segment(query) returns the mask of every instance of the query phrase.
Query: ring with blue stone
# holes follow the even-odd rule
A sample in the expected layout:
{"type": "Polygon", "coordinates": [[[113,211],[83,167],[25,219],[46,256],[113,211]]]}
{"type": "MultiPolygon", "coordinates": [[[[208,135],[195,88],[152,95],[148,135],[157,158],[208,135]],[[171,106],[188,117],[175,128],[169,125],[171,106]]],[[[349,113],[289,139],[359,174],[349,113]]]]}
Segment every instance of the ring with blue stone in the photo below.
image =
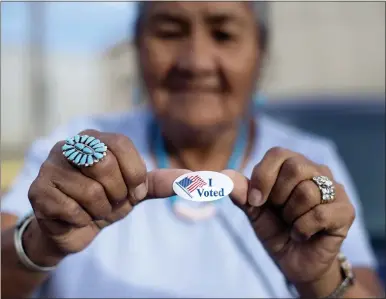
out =
{"type": "Polygon", "coordinates": [[[74,137],[68,138],[62,148],[63,154],[69,162],[79,166],[89,167],[103,159],[107,153],[107,147],[104,143],[92,136],[84,135],[75,135],[74,137]]]}

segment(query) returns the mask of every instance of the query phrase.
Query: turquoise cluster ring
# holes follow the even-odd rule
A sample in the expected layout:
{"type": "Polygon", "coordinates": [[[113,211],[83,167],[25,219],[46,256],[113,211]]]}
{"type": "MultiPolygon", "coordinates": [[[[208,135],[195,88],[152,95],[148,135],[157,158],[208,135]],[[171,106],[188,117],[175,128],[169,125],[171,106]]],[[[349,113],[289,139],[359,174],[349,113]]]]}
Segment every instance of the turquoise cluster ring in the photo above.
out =
{"type": "Polygon", "coordinates": [[[63,154],[69,162],[79,166],[89,167],[103,159],[107,154],[107,146],[102,142],[94,137],[86,135],[75,135],[74,137],[68,138],[62,148],[63,154]]]}

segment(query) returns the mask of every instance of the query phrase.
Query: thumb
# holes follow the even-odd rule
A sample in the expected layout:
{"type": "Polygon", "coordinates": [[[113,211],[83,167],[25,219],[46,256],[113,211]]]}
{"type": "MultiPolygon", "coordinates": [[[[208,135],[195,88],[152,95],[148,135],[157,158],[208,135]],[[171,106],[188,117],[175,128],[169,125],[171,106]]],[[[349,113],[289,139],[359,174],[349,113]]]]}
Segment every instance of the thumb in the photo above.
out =
{"type": "Polygon", "coordinates": [[[150,199],[163,198],[169,197],[175,195],[173,188],[173,184],[176,179],[180,176],[187,173],[192,172],[185,169],[157,169],[147,173],[147,183],[146,181],[147,189],[146,197],[142,200],[150,199]]]}
{"type": "Polygon", "coordinates": [[[235,204],[241,208],[242,208],[246,205],[248,196],[249,184],[249,179],[242,174],[236,171],[232,170],[223,170],[222,173],[228,176],[233,181],[234,185],[234,187],[232,191],[229,196],[234,203],[235,204]]]}
{"type": "Polygon", "coordinates": [[[249,185],[250,185],[250,180],[242,174],[236,171],[232,170],[225,170],[221,172],[231,178],[234,184],[234,188],[229,196],[235,205],[239,207],[246,215],[251,222],[256,221],[256,215],[260,215],[260,208],[252,206],[248,203],[248,197],[251,197],[249,185]]]}

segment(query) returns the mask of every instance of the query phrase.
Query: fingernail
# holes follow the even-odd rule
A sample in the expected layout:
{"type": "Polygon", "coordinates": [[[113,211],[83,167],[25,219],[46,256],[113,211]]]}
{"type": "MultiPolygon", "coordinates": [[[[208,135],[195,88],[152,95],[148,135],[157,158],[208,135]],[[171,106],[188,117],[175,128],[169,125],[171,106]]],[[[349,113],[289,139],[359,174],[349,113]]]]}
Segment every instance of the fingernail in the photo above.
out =
{"type": "Polygon", "coordinates": [[[146,197],[147,193],[147,187],[145,183],[143,183],[141,184],[135,188],[133,194],[136,200],[139,201],[143,200],[146,197]]]}
{"type": "Polygon", "coordinates": [[[263,197],[261,191],[257,189],[253,188],[249,191],[248,198],[248,203],[252,206],[253,206],[257,207],[262,205],[263,203],[263,197]]]}

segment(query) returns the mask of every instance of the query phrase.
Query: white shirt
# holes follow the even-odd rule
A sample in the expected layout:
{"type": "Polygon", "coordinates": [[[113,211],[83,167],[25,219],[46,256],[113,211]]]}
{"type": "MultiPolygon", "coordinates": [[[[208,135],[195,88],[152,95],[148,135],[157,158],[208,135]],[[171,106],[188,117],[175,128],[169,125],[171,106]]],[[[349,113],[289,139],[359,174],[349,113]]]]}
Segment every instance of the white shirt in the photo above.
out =
{"type": "MultiPolygon", "coordinates": [[[[228,199],[219,204],[219,215],[209,220],[193,223],[187,223],[176,217],[166,199],[145,201],[139,205],[124,219],[103,230],[85,251],[66,257],[47,282],[36,291],[36,296],[63,298],[76,298],[171,297],[237,297],[242,298],[293,297],[286,286],[285,278],[255,236],[244,214],[228,199]]],[[[260,116],[256,125],[257,143],[244,173],[249,177],[254,165],[258,163],[268,149],[277,145],[303,154],[313,161],[329,165],[337,181],[343,183],[350,198],[356,207],[357,217],[343,245],[343,251],[354,266],[376,268],[376,262],[364,226],[358,197],[348,173],[333,144],[329,141],[306,133],[278,122],[265,116],[260,116]]],[[[148,170],[155,168],[150,158],[146,128],[151,115],[147,110],[140,110],[132,113],[80,118],[57,130],[50,136],[34,143],[27,157],[24,168],[10,191],[2,200],[2,212],[12,213],[21,217],[32,210],[27,197],[29,186],[36,177],[41,165],[56,142],[72,136],[86,129],[120,133],[130,137],[146,161],[148,170]]]]}

